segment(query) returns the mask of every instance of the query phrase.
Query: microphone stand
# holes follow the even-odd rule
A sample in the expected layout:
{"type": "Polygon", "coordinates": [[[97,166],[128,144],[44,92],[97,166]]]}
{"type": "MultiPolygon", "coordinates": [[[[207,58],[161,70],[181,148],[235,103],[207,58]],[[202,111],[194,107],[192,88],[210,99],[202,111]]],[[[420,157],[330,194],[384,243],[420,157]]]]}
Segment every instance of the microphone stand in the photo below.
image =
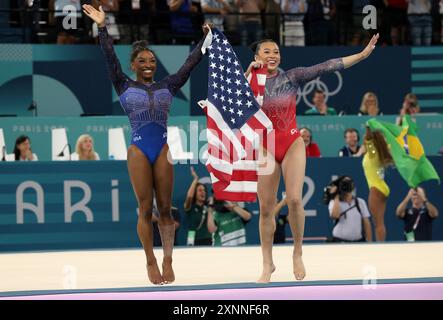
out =
{"type": "Polygon", "coordinates": [[[69,160],[71,160],[71,147],[69,143],[65,145],[62,150],[57,156],[59,157],[63,157],[64,155],[64,151],[66,148],[67,147],[68,147],[69,157],[68,161],[69,160]]]}

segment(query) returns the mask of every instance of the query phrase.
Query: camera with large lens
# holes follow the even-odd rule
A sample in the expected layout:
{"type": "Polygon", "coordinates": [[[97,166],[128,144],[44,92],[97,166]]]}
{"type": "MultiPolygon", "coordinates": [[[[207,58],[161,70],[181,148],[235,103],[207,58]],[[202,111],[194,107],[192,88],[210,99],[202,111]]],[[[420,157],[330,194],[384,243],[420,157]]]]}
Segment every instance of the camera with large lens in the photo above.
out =
{"type": "Polygon", "coordinates": [[[348,176],[342,176],[337,179],[330,182],[324,189],[323,198],[323,203],[327,205],[330,201],[334,199],[337,194],[339,195],[340,199],[343,199],[345,194],[353,191],[355,187],[353,180],[348,176]],[[336,191],[334,192],[331,191],[334,186],[336,187],[336,191]]]}

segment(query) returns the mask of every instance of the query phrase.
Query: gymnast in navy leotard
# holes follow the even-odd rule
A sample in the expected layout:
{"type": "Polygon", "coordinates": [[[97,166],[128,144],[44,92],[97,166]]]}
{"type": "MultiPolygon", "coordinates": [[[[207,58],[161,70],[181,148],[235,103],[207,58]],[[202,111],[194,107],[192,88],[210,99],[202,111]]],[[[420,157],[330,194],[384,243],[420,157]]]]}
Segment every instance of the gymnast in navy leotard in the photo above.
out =
{"type": "Polygon", "coordinates": [[[105,56],[111,79],[122,106],[130,121],[132,132],[131,144],[135,145],[143,152],[150,163],[154,164],[163,147],[167,141],[167,120],[173,96],[185,83],[188,79],[191,71],[201,59],[201,45],[197,46],[177,73],[166,77],[158,82],[153,82],[153,76],[155,72],[155,57],[152,51],[148,49],[144,40],[134,43],[131,58],[132,69],[139,69],[141,81],[133,80],[123,73],[118,59],[115,54],[112,43],[112,39],[108,35],[106,27],[101,27],[99,31],[100,44],[105,56]],[[139,56],[140,52],[150,53],[147,57],[139,56]]]}
{"type": "MultiPolygon", "coordinates": [[[[173,96],[187,81],[193,68],[198,64],[202,57],[201,48],[202,40],[191,53],[182,67],[174,74],[168,76],[157,82],[153,81],[156,68],[156,59],[154,53],[147,47],[147,43],[143,41],[134,43],[131,55],[131,69],[136,73],[136,80],[133,80],[123,73],[121,66],[113,48],[112,40],[108,35],[105,23],[105,14],[101,7],[97,10],[89,5],[83,5],[83,12],[98,24],[100,44],[104,54],[111,80],[120,100],[122,106],[130,121],[132,132],[131,144],[128,150],[128,170],[131,181],[138,203],[138,214],[137,231],[146,255],[148,278],[153,284],[162,284],[174,282],[175,277],[172,265],[172,253],[176,226],[171,214],[171,203],[173,184],[173,170],[169,155],[169,149],[167,143],[167,120],[173,96]],[[153,236],[152,217],[154,190],[159,214],[158,221],[158,226],[162,242],[163,252],[162,272],[160,272],[153,250],[153,236]]],[[[209,25],[204,25],[205,36],[210,29],[209,25]]]]}

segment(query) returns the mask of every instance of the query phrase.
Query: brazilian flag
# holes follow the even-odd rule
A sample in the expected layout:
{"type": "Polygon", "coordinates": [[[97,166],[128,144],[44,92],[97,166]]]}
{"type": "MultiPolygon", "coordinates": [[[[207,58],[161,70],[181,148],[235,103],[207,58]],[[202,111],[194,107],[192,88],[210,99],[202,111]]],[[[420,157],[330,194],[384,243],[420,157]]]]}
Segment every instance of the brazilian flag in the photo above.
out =
{"type": "Polygon", "coordinates": [[[385,138],[389,146],[392,157],[400,174],[410,187],[415,188],[421,183],[425,181],[434,179],[440,181],[438,174],[430,161],[426,158],[423,147],[417,135],[417,126],[407,114],[403,119],[401,127],[391,123],[370,119],[367,124],[371,130],[381,132],[385,138]]]}

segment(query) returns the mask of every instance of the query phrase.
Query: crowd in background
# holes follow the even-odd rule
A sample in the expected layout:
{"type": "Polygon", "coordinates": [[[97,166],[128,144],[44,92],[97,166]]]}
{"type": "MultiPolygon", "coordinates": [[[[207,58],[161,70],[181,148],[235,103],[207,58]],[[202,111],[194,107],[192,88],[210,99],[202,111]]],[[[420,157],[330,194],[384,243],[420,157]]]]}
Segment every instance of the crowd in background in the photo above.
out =
{"type": "Polygon", "coordinates": [[[106,15],[109,32],[116,43],[128,44],[143,38],[152,44],[193,44],[201,38],[201,26],[205,20],[224,31],[227,37],[233,45],[248,45],[257,39],[271,38],[283,45],[290,46],[319,45],[360,45],[366,42],[374,32],[380,32],[380,45],[427,45],[443,43],[443,30],[442,26],[443,0],[244,0],[13,0],[11,9],[26,8],[26,12],[13,11],[8,18],[11,27],[26,29],[26,42],[63,43],[93,43],[97,36],[97,28],[82,14],[81,5],[87,3],[96,6],[102,5],[104,10],[111,13],[106,15]],[[376,30],[365,30],[362,25],[362,21],[366,14],[361,13],[366,5],[373,5],[377,10],[376,30]],[[78,29],[66,30],[63,26],[63,21],[68,13],[62,10],[67,5],[76,10],[74,14],[78,29]]]}

